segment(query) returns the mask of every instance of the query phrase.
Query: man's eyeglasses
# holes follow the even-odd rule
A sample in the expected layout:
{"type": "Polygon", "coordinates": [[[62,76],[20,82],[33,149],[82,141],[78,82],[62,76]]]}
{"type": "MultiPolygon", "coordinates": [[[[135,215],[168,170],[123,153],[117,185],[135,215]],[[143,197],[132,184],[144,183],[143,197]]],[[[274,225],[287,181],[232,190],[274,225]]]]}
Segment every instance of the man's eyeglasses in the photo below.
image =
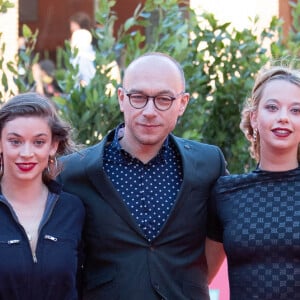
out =
{"type": "Polygon", "coordinates": [[[132,107],[136,109],[140,109],[145,108],[150,98],[151,100],[152,98],[155,108],[161,111],[165,111],[169,109],[172,105],[173,101],[179,96],[183,94],[185,92],[182,92],[174,96],[164,95],[150,96],[139,93],[126,93],[129,99],[129,101],[132,107]]]}

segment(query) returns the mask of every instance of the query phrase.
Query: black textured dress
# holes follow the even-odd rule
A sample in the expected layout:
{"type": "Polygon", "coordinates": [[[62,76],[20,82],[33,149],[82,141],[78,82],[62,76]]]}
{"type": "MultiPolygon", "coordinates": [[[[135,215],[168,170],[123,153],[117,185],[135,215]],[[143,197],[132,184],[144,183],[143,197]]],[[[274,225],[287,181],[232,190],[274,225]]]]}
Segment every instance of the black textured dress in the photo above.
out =
{"type": "Polygon", "coordinates": [[[232,175],[221,177],[216,184],[213,191],[212,204],[210,208],[210,220],[212,225],[217,219],[219,227],[211,225],[209,231],[210,238],[223,242],[227,257],[231,300],[248,300],[252,299],[269,300],[300,300],[300,168],[285,172],[273,172],[263,171],[258,169],[250,173],[241,175],[232,175]]]}

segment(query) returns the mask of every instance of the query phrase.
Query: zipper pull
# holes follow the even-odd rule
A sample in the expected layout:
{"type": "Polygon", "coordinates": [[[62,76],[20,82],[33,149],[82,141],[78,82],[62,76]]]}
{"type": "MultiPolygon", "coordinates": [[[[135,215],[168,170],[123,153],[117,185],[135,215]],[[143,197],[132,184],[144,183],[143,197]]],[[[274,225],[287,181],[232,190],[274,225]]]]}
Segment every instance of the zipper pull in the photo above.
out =
{"type": "Polygon", "coordinates": [[[37,259],[35,251],[33,254],[32,252],[33,262],[36,263],[37,263],[37,259]]]}
{"type": "Polygon", "coordinates": [[[44,238],[52,241],[57,242],[58,239],[57,238],[50,235],[45,235],[44,238]]]}
{"type": "Polygon", "coordinates": [[[10,240],[7,242],[10,246],[12,244],[16,244],[20,243],[20,240],[14,239],[16,240],[10,240]]]}

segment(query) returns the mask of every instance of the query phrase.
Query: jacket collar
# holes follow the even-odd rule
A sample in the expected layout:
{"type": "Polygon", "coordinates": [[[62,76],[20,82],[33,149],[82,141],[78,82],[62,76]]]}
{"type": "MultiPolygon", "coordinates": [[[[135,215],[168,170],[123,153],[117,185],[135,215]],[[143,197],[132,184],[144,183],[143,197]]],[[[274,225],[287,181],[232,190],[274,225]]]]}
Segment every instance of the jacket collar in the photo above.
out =
{"type": "MultiPolygon", "coordinates": [[[[115,130],[113,130],[99,143],[94,146],[87,149],[83,158],[84,160],[85,172],[90,181],[101,196],[127,224],[141,235],[144,236],[142,231],[135,221],[121,197],[119,193],[115,190],[111,182],[103,169],[103,157],[105,145],[113,141],[115,134],[115,130]]],[[[192,167],[190,162],[186,157],[185,151],[188,151],[192,149],[191,145],[186,140],[178,138],[172,135],[169,135],[169,141],[175,143],[176,147],[180,153],[183,166],[183,172],[184,176],[182,185],[176,199],[173,207],[167,220],[160,230],[159,236],[176,211],[178,211],[183,203],[184,199],[183,195],[188,194],[191,187],[189,183],[194,180],[190,177],[194,176],[193,172],[186,172],[192,167]]]]}

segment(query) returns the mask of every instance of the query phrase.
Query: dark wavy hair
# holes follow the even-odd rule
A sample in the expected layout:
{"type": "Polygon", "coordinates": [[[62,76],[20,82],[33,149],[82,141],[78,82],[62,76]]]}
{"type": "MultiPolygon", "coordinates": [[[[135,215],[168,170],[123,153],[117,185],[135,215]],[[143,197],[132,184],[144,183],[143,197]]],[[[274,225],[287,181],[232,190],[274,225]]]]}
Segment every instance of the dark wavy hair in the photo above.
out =
{"type": "Polygon", "coordinates": [[[70,23],[71,21],[77,23],[80,27],[82,29],[91,30],[93,26],[92,25],[92,21],[90,17],[87,13],[81,11],[76,13],[69,18],[70,23]]]}
{"type": "Polygon", "coordinates": [[[71,137],[72,129],[70,124],[60,118],[53,101],[37,93],[30,92],[20,94],[13,97],[3,104],[0,110],[0,137],[1,137],[3,129],[6,123],[18,117],[29,117],[34,116],[44,118],[47,122],[50,128],[52,135],[52,141],[58,142],[58,148],[55,157],[50,157],[49,159],[48,168],[43,171],[43,181],[46,182],[54,178],[58,175],[62,168],[61,164],[56,160],[57,156],[68,154],[76,150],[76,146],[71,137]]]}

